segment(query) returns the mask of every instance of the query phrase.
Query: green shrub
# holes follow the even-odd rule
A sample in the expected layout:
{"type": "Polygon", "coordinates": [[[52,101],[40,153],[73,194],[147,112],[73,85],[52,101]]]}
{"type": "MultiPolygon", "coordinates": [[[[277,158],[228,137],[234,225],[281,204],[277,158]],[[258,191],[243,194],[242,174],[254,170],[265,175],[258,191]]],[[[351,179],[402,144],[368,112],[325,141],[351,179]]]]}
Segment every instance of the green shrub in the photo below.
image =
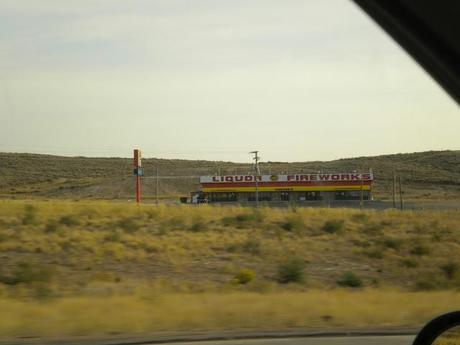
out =
{"type": "Polygon", "coordinates": [[[381,224],[383,223],[366,223],[363,228],[363,232],[370,235],[373,235],[381,233],[383,231],[384,225],[381,224]]]}
{"type": "Polygon", "coordinates": [[[161,236],[163,236],[167,234],[168,234],[169,229],[167,229],[169,228],[163,225],[165,224],[162,224],[158,229],[158,230],[157,234],[161,236]]]}
{"type": "Polygon", "coordinates": [[[301,218],[297,217],[290,217],[287,219],[282,223],[281,222],[281,227],[283,230],[291,232],[292,231],[302,229],[304,226],[304,224],[301,218]]]}
{"type": "Polygon", "coordinates": [[[383,227],[388,226],[393,226],[394,224],[394,220],[390,219],[385,219],[380,221],[380,225],[383,227]]]}
{"type": "Polygon", "coordinates": [[[40,282],[33,285],[33,296],[38,300],[43,300],[47,299],[52,296],[53,292],[53,291],[47,283],[40,282]]]}
{"type": "Polygon", "coordinates": [[[59,222],[61,224],[70,227],[78,226],[80,223],[79,219],[76,216],[72,215],[65,215],[60,217],[59,222]]]}
{"type": "Polygon", "coordinates": [[[226,251],[230,253],[236,253],[239,248],[239,244],[237,243],[231,243],[226,245],[226,251]]]}
{"type": "Polygon", "coordinates": [[[245,253],[251,254],[254,255],[258,255],[260,254],[261,246],[261,240],[257,237],[248,237],[242,242],[236,242],[230,243],[225,246],[225,250],[230,253],[234,253],[239,251],[245,253]]]}
{"type": "Polygon", "coordinates": [[[429,255],[431,251],[429,247],[427,245],[421,244],[417,244],[411,249],[410,253],[413,255],[420,256],[429,255]]]}
{"type": "Polygon", "coordinates": [[[22,223],[25,225],[35,225],[37,222],[37,211],[35,207],[33,205],[27,204],[24,208],[24,214],[22,218],[22,223]]]}
{"type": "Polygon", "coordinates": [[[458,263],[454,262],[450,261],[452,262],[448,262],[440,266],[440,268],[444,273],[447,279],[451,280],[454,279],[457,274],[459,270],[459,266],[458,263]]]}
{"type": "Polygon", "coordinates": [[[252,224],[255,224],[259,222],[262,222],[263,219],[261,213],[256,210],[255,210],[250,213],[247,213],[247,212],[239,214],[235,216],[225,217],[221,220],[223,225],[226,226],[234,226],[238,228],[243,228],[248,226],[252,224]]]}
{"type": "Polygon", "coordinates": [[[223,217],[221,220],[222,225],[227,226],[232,226],[236,224],[235,217],[223,217]]]}
{"type": "Polygon", "coordinates": [[[249,237],[241,244],[242,251],[251,254],[256,255],[260,254],[261,244],[261,242],[259,238],[249,237]]]}
{"type": "Polygon", "coordinates": [[[235,275],[234,280],[236,283],[244,285],[250,282],[255,279],[255,274],[252,270],[248,269],[242,269],[235,275]]]}
{"type": "Polygon", "coordinates": [[[369,218],[369,216],[365,213],[356,213],[351,216],[351,219],[356,222],[367,222],[369,218]]]}
{"type": "Polygon", "coordinates": [[[151,220],[155,220],[159,218],[159,211],[155,209],[149,209],[146,213],[148,219],[151,220]]]}
{"type": "Polygon", "coordinates": [[[417,234],[423,234],[428,232],[429,228],[428,224],[414,223],[416,224],[412,224],[413,228],[413,232],[417,234]]]}
{"type": "Polygon", "coordinates": [[[197,216],[193,218],[192,223],[189,228],[189,230],[193,232],[197,232],[201,231],[206,230],[207,226],[207,224],[201,216],[197,216]]]}
{"type": "Polygon", "coordinates": [[[35,282],[39,282],[46,283],[50,281],[54,275],[55,271],[47,266],[39,265],[33,265],[29,263],[22,262],[17,265],[11,276],[1,277],[0,282],[11,285],[20,284],[30,284],[35,282]]]}
{"type": "Polygon", "coordinates": [[[137,220],[138,219],[130,218],[124,218],[120,220],[119,220],[117,224],[121,229],[128,233],[133,233],[139,230],[141,226],[137,220]]]}
{"type": "Polygon", "coordinates": [[[341,220],[337,219],[335,220],[328,220],[323,224],[322,229],[324,232],[331,233],[336,233],[342,230],[344,226],[344,220],[341,220]]]}
{"type": "Polygon", "coordinates": [[[438,288],[436,283],[433,281],[429,279],[419,279],[415,284],[415,289],[419,291],[424,291],[428,290],[428,291],[432,290],[436,290],[438,288]]]}
{"type": "Polygon", "coordinates": [[[357,239],[350,239],[351,243],[355,246],[365,248],[369,247],[372,243],[371,242],[367,240],[357,239]]]}
{"type": "Polygon", "coordinates": [[[382,249],[380,248],[373,248],[363,251],[364,254],[371,258],[376,259],[383,259],[384,255],[384,253],[382,249]]]}
{"type": "Polygon", "coordinates": [[[175,215],[163,221],[160,226],[164,233],[171,229],[184,229],[186,226],[185,217],[181,215],[175,215]]]}
{"type": "Polygon", "coordinates": [[[240,223],[249,222],[253,220],[253,215],[248,213],[242,213],[244,214],[240,214],[236,216],[235,217],[235,221],[240,223]]]}
{"type": "Polygon", "coordinates": [[[402,260],[402,265],[408,268],[414,268],[418,267],[419,264],[418,261],[412,258],[407,258],[402,260]]]}
{"type": "Polygon", "coordinates": [[[432,241],[436,242],[440,242],[443,238],[443,236],[439,233],[435,233],[434,235],[433,233],[431,237],[432,241]]]}
{"type": "Polygon", "coordinates": [[[379,287],[380,285],[380,281],[376,278],[372,278],[371,281],[371,285],[374,287],[379,287]]]}
{"type": "Polygon", "coordinates": [[[49,220],[45,226],[44,231],[48,233],[53,233],[57,231],[58,229],[58,222],[54,220],[49,220]]]}
{"type": "Polygon", "coordinates": [[[304,271],[305,265],[304,260],[295,258],[287,261],[279,265],[278,269],[277,280],[278,282],[283,284],[292,283],[303,283],[305,280],[305,275],[304,271]]]}
{"type": "Polygon", "coordinates": [[[391,238],[386,238],[383,240],[383,244],[388,248],[397,250],[401,247],[403,242],[401,239],[391,238]]]}
{"type": "Polygon", "coordinates": [[[436,275],[432,273],[428,273],[428,274],[421,275],[419,274],[418,278],[415,283],[415,286],[416,290],[439,290],[447,288],[447,282],[436,275]]]}
{"type": "Polygon", "coordinates": [[[104,238],[104,240],[111,242],[120,242],[122,238],[122,232],[119,230],[112,230],[114,231],[110,231],[104,238]]]}
{"type": "Polygon", "coordinates": [[[337,280],[337,284],[340,286],[344,287],[359,288],[363,286],[363,282],[362,282],[361,278],[354,273],[350,271],[346,272],[344,272],[342,276],[337,280]]]}

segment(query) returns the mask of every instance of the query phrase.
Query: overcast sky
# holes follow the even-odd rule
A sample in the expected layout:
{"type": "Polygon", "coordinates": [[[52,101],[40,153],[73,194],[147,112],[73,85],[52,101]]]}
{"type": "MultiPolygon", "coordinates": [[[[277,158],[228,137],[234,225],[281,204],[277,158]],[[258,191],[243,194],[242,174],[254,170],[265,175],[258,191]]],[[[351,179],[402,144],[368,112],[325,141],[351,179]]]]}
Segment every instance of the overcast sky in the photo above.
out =
{"type": "Polygon", "coordinates": [[[20,0],[0,0],[0,151],[99,156],[131,156],[133,148],[140,147],[146,157],[250,161],[248,151],[259,150],[264,161],[306,161],[391,153],[460,148],[460,113],[458,107],[410,57],[349,0],[342,0],[20,0]]]}

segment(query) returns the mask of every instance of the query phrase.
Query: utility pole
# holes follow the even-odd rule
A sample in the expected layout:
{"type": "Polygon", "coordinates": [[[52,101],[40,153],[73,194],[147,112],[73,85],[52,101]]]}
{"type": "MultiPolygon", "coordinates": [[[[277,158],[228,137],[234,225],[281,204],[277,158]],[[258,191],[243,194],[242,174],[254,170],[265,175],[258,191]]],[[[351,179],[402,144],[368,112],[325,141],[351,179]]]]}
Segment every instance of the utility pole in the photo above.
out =
{"type": "Polygon", "coordinates": [[[368,199],[369,201],[373,201],[374,200],[373,197],[372,183],[373,177],[373,169],[371,168],[369,168],[369,173],[371,177],[371,180],[369,184],[369,194],[368,199]]]}
{"type": "Polygon", "coordinates": [[[393,208],[397,209],[396,208],[396,176],[394,168],[393,171],[393,177],[392,190],[392,194],[393,208]]]}
{"type": "Polygon", "coordinates": [[[156,177],[155,181],[156,185],[155,186],[155,202],[158,206],[158,200],[159,184],[159,170],[157,165],[156,168],[156,177]]]}
{"type": "Polygon", "coordinates": [[[402,212],[403,208],[403,193],[402,188],[401,177],[400,175],[398,179],[399,183],[399,187],[400,201],[400,209],[402,212]]]}
{"type": "Polygon", "coordinates": [[[360,198],[360,208],[362,211],[363,207],[363,205],[364,195],[363,197],[364,189],[364,183],[362,169],[361,170],[360,177],[361,181],[360,198]]]}
{"type": "Polygon", "coordinates": [[[249,153],[255,154],[254,155],[254,169],[253,169],[256,175],[254,175],[255,181],[255,198],[256,206],[257,208],[259,204],[258,185],[258,181],[260,174],[259,167],[258,163],[259,164],[260,157],[258,155],[258,151],[253,151],[249,153]]]}

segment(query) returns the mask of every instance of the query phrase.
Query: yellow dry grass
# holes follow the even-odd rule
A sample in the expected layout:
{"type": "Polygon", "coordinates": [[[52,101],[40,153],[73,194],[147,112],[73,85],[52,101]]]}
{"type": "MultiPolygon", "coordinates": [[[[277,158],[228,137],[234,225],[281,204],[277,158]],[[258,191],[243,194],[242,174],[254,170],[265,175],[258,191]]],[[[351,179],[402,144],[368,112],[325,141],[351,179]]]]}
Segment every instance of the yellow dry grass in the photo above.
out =
{"type": "MultiPolygon", "coordinates": [[[[254,328],[402,326],[421,324],[436,314],[460,307],[460,214],[456,212],[434,212],[364,211],[344,209],[274,208],[262,207],[257,210],[241,207],[143,205],[139,206],[127,203],[52,201],[2,201],[0,205],[0,336],[51,335],[91,335],[115,332],[127,333],[166,330],[254,328]],[[280,266],[294,257],[305,277],[284,285],[278,276],[280,266]],[[344,290],[338,288],[346,272],[352,272],[364,287],[344,290]],[[250,281],[239,285],[234,278],[241,272],[250,272],[250,281]]],[[[348,286],[352,287],[355,281],[349,279],[348,286]]]]}
{"type": "Polygon", "coordinates": [[[460,326],[456,326],[444,332],[439,336],[436,339],[433,343],[433,345],[459,345],[460,343],[460,326]]]}
{"type": "Polygon", "coordinates": [[[282,329],[290,327],[376,327],[420,325],[437,314],[460,307],[460,292],[421,292],[415,293],[396,291],[379,291],[370,289],[354,292],[345,290],[271,293],[266,294],[242,292],[189,294],[173,294],[99,297],[72,297],[43,302],[5,299],[0,299],[0,335],[4,337],[31,336],[58,336],[93,335],[111,333],[127,333],[180,330],[206,329],[210,330],[251,328],[264,329],[282,329]]]}

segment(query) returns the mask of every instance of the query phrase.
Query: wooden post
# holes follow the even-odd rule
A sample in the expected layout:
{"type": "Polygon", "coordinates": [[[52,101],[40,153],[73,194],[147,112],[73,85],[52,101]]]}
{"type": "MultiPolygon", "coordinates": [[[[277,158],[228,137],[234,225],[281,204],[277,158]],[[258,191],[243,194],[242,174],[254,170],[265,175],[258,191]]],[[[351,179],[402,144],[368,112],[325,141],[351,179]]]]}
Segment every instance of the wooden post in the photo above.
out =
{"type": "Polygon", "coordinates": [[[402,189],[401,176],[399,176],[399,186],[400,202],[400,209],[402,212],[403,208],[403,193],[402,189]]]}
{"type": "Polygon", "coordinates": [[[393,171],[393,179],[392,190],[392,194],[393,208],[397,209],[396,208],[396,176],[394,168],[393,171]]]}
{"type": "Polygon", "coordinates": [[[369,173],[372,178],[372,180],[368,181],[369,183],[369,194],[368,199],[369,201],[373,201],[373,192],[372,188],[373,174],[373,169],[371,168],[369,168],[369,173]]]}
{"type": "Polygon", "coordinates": [[[159,184],[159,170],[157,165],[156,170],[156,179],[155,194],[155,198],[156,204],[158,204],[158,200],[159,184]]]}

